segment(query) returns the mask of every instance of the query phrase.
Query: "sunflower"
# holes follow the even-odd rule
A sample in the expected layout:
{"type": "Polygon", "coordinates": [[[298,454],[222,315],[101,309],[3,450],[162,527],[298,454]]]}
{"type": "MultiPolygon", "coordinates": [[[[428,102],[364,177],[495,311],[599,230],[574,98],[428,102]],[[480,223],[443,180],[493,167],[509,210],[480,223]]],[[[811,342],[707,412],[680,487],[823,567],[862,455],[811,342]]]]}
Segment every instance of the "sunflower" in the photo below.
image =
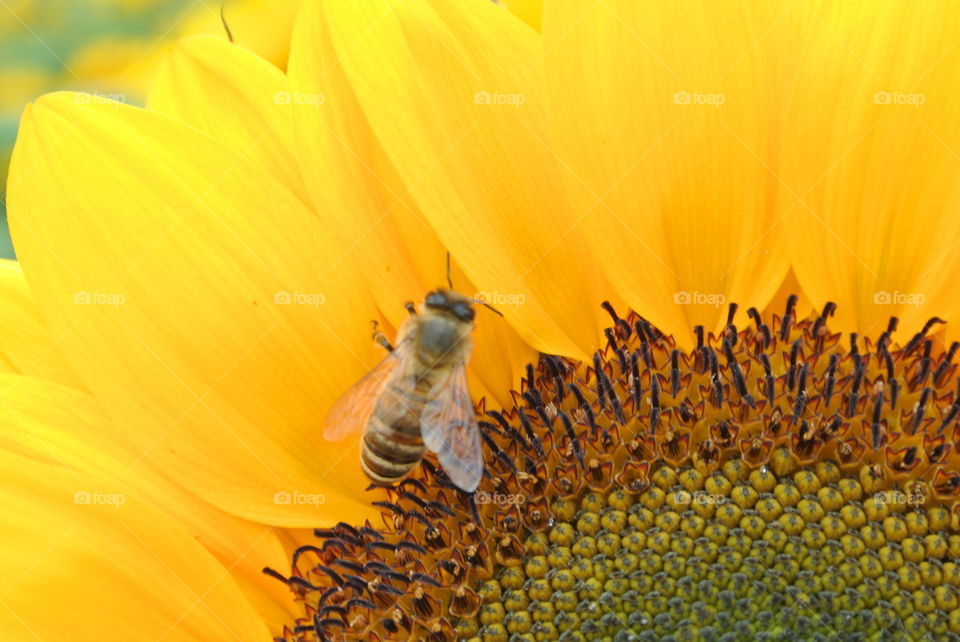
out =
{"type": "MultiPolygon", "coordinates": [[[[87,100],[97,101],[112,100],[141,105],[159,58],[178,36],[195,33],[208,33],[226,37],[219,12],[209,5],[183,0],[160,2],[153,0],[7,0],[0,8],[0,175],[5,176],[20,114],[25,104],[45,92],[58,88],[69,88],[91,92],[87,100]]],[[[236,40],[282,68],[285,64],[293,18],[296,8],[296,0],[234,0],[223,5],[236,40]]],[[[5,195],[0,187],[0,215],[4,216],[4,225],[0,234],[0,257],[12,256],[5,220],[5,195]]]]}
{"type": "Polygon", "coordinates": [[[145,109],[52,93],[25,111],[8,180],[11,227],[28,288],[10,265],[11,317],[9,422],[4,495],[22,518],[3,545],[18,581],[7,606],[10,637],[127,634],[133,637],[328,639],[829,639],[939,639],[960,633],[955,441],[960,411],[949,320],[958,304],[949,292],[960,219],[955,213],[958,114],[950,98],[960,17],[950,3],[672,3],[556,0],[519,17],[486,0],[372,0],[362,3],[306,2],[296,21],[287,74],[239,46],[207,37],[186,38],[166,57],[145,109]],[[402,485],[366,492],[356,445],[324,443],[321,420],[335,399],[383,356],[370,338],[371,319],[388,333],[404,320],[404,303],[442,281],[445,252],[450,251],[456,288],[495,304],[504,319],[479,312],[470,381],[482,422],[487,474],[474,496],[458,491],[431,457],[402,485]]]}

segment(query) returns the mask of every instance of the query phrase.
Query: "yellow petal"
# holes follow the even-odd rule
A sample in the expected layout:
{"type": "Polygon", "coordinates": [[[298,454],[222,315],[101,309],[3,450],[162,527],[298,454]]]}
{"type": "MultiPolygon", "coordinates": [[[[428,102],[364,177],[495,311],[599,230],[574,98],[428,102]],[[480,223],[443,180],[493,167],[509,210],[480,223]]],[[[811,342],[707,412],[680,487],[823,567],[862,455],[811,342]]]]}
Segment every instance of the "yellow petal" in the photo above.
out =
{"type": "Polygon", "coordinates": [[[328,444],[320,438],[323,417],[335,398],[363,373],[374,351],[365,319],[371,305],[350,274],[336,268],[339,247],[289,190],[199,132],[154,112],[113,104],[81,105],[68,93],[44,97],[25,112],[12,164],[13,189],[9,193],[11,228],[22,265],[54,333],[76,326],[63,343],[65,352],[103,408],[145,457],[218,507],[241,517],[270,524],[309,525],[371,514],[357,462],[358,443],[328,444]],[[296,493],[318,498],[314,503],[276,502],[275,493],[296,493]]]}
{"type": "MultiPolygon", "coordinates": [[[[314,92],[288,91],[286,77],[273,66],[240,47],[214,37],[194,37],[182,39],[164,61],[147,106],[176,117],[200,129],[282,181],[289,181],[305,202],[310,202],[295,159],[291,115],[292,110],[307,117],[302,126],[321,130],[301,137],[303,150],[311,168],[324,170],[321,176],[312,177],[320,221],[334,229],[344,229],[344,238],[357,239],[341,262],[352,270],[365,274],[381,312],[396,328],[407,315],[403,302],[423,297],[425,290],[443,280],[443,251],[421,217],[405,203],[386,212],[384,224],[372,226],[359,212],[382,216],[372,210],[371,190],[383,199],[390,196],[384,186],[364,188],[343,177],[344,170],[351,165],[363,172],[362,161],[327,132],[322,114],[343,108],[342,102],[328,105],[327,95],[336,96],[337,91],[314,92]],[[341,192],[351,203],[332,206],[331,190],[341,192]],[[427,265],[422,257],[438,259],[427,265]],[[352,216],[342,216],[341,211],[351,211],[352,216]]],[[[482,322],[471,369],[477,381],[488,381],[488,386],[475,386],[474,396],[490,396],[493,405],[509,402],[507,392],[518,383],[523,365],[536,356],[500,319],[482,322]]],[[[457,285],[468,285],[458,273],[457,285]]],[[[395,190],[402,190],[397,180],[395,190]]]]}
{"type": "Polygon", "coordinates": [[[289,559],[273,527],[252,523],[232,516],[204,502],[158,470],[142,463],[143,456],[116,438],[116,432],[89,394],[32,377],[0,374],[0,450],[29,457],[41,463],[94,478],[104,487],[119,483],[126,489],[172,517],[221,562],[264,618],[278,631],[296,615],[288,588],[261,572],[264,565],[283,569],[289,559]]]}
{"type": "MultiPolygon", "coordinates": [[[[235,43],[255,52],[280,68],[284,68],[289,48],[291,30],[300,0],[245,0],[224,4],[223,18],[226,22],[235,43]]],[[[207,4],[198,6],[196,11],[192,12],[178,26],[178,32],[182,34],[204,33],[211,34],[226,40],[227,36],[218,9],[220,5],[207,4]]]]}
{"type": "MultiPolygon", "coordinates": [[[[341,67],[328,62],[336,57],[326,26],[309,9],[296,30],[290,63],[292,108],[299,160],[319,219],[351,243],[341,260],[344,266],[363,275],[381,313],[394,329],[407,317],[403,302],[421,299],[427,290],[445,283],[445,250],[411,198],[374,135],[341,67]]],[[[475,397],[488,396],[492,406],[508,402],[507,392],[518,385],[523,366],[537,356],[500,317],[480,312],[471,367],[471,391],[475,397]]],[[[471,295],[478,291],[455,264],[453,286],[471,295]]]]}
{"type": "Polygon", "coordinates": [[[0,344],[0,371],[30,375],[76,387],[82,387],[81,382],[63,354],[59,344],[63,336],[52,336],[27,285],[20,267],[16,261],[2,260],[0,264],[0,318],[2,322],[2,338],[0,344]]]}
{"type": "Polygon", "coordinates": [[[6,582],[0,609],[0,637],[6,640],[88,640],[121,639],[135,641],[266,640],[270,633],[229,576],[228,571],[171,518],[133,494],[128,494],[122,484],[106,485],[100,480],[6,452],[0,452],[0,508],[5,516],[0,543],[0,571],[6,582]]]}
{"type": "Polygon", "coordinates": [[[960,309],[954,283],[960,260],[956,245],[960,237],[958,182],[960,174],[960,108],[955,97],[959,60],[960,12],[955,2],[886,1],[875,3],[823,3],[808,9],[813,15],[809,38],[800,56],[798,82],[788,114],[781,198],[785,210],[793,265],[801,286],[817,306],[831,299],[840,305],[832,328],[876,335],[885,330],[889,316],[901,316],[900,330],[909,338],[929,316],[958,320],[960,309]]]}
{"type": "Polygon", "coordinates": [[[347,247],[338,260],[343,269],[363,275],[367,286],[383,315],[396,327],[406,315],[404,302],[421,298],[428,289],[441,284],[445,277],[445,250],[413,202],[373,134],[339,65],[329,63],[335,56],[327,29],[316,21],[316,3],[306,3],[303,16],[298,20],[291,47],[290,72],[291,110],[295,134],[296,154],[317,216],[347,247]]]}
{"type": "Polygon", "coordinates": [[[617,0],[587,4],[573,0],[551,0],[544,7],[542,65],[546,70],[552,128],[567,185],[584,217],[582,225],[606,276],[630,306],[688,345],[692,326],[701,323],[709,330],[719,330],[726,321],[726,303],[733,301],[762,309],[786,274],[788,264],[780,239],[775,198],[777,186],[778,121],[789,77],[786,61],[795,55],[790,45],[798,37],[792,26],[800,9],[790,0],[758,3],[746,2],[617,0]]]}
{"type": "MultiPolygon", "coordinates": [[[[370,127],[413,200],[476,287],[525,297],[526,304],[504,312],[526,342],[541,350],[582,356],[597,342],[598,279],[584,253],[575,217],[562,193],[556,162],[549,148],[540,76],[534,64],[538,54],[538,35],[510,13],[490,3],[446,0],[405,2],[379,1],[356,3],[308,3],[299,18],[291,55],[291,82],[294,87],[316,86],[312,77],[341,69],[370,127]],[[320,47],[312,64],[298,65],[298,56],[309,56],[307,43],[324,43],[329,37],[333,47],[320,47]]],[[[374,179],[380,175],[379,166],[371,168],[374,179]]],[[[354,150],[363,158],[365,148],[354,150]]]]}
{"type": "MultiPolygon", "coordinates": [[[[524,342],[516,331],[503,318],[486,308],[478,306],[473,338],[473,349],[468,371],[473,399],[487,397],[486,408],[504,408],[513,406],[511,391],[520,390],[520,380],[525,374],[525,368],[528,363],[536,364],[539,358],[538,352],[524,342]]],[[[475,291],[458,266],[453,264],[452,275],[454,283],[464,283],[469,295],[492,304],[495,309],[503,314],[511,308],[524,305],[525,301],[513,298],[497,298],[498,293],[475,291]]]]}
{"type": "Polygon", "coordinates": [[[543,4],[543,0],[500,0],[499,3],[521,18],[534,29],[539,30],[541,25],[543,4]]]}
{"type": "Polygon", "coordinates": [[[778,290],[770,300],[764,309],[759,309],[763,319],[772,319],[774,315],[782,317],[791,297],[796,297],[794,304],[797,318],[804,319],[814,313],[818,314],[823,311],[823,307],[814,306],[805,295],[792,269],[790,269],[785,277],[778,290]]]}
{"type": "Polygon", "coordinates": [[[289,104],[291,97],[284,74],[274,66],[241,46],[210,36],[193,36],[181,40],[168,52],[160,66],[147,103],[148,108],[166,113],[200,129],[246,160],[261,166],[262,170],[284,183],[306,202],[306,191],[296,165],[289,104]]]}

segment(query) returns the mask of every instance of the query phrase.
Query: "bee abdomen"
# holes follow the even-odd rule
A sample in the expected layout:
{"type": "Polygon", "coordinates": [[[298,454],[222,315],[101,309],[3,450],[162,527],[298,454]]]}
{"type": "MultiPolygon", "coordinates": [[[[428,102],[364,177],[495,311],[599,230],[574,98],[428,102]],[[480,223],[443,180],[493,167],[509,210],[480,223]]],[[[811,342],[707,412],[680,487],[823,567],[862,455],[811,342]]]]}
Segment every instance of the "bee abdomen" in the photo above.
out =
{"type": "Polygon", "coordinates": [[[361,453],[361,464],[365,473],[376,482],[390,484],[402,478],[422,459],[426,449],[420,436],[419,423],[419,414],[412,416],[409,412],[399,417],[394,418],[393,424],[386,424],[376,412],[371,417],[364,435],[361,453]]]}

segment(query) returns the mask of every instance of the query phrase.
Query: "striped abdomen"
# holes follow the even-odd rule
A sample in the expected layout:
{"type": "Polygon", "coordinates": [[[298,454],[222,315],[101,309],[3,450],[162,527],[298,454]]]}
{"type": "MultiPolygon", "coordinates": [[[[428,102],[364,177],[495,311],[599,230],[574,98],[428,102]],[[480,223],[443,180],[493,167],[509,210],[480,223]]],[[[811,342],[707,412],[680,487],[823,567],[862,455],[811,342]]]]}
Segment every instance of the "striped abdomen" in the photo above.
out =
{"type": "Polygon", "coordinates": [[[428,395],[435,378],[428,374],[414,386],[402,383],[389,384],[379,396],[364,433],[361,455],[361,465],[365,473],[377,483],[391,484],[401,479],[420,462],[426,449],[421,437],[420,420],[424,407],[429,401],[428,395]]]}

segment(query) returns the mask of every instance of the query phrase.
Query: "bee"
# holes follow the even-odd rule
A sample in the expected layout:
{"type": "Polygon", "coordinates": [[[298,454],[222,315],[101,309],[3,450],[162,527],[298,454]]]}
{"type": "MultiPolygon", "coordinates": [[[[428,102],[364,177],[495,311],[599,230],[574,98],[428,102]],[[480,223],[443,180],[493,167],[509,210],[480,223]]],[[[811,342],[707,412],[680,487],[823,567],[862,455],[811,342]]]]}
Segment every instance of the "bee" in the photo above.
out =
{"type": "Polygon", "coordinates": [[[406,304],[410,315],[398,330],[395,348],[381,334],[375,335],[388,352],[382,362],[344,394],[332,407],[326,420],[324,438],[335,442],[362,428],[361,466],[366,475],[377,484],[391,485],[405,477],[422,459],[427,449],[435,453],[445,473],[464,492],[474,492],[481,480],[484,464],[479,427],[467,386],[466,365],[470,355],[475,314],[474,301],[452,289],[438,288],[428,293],[419,311],[410,303],[406,304]]]}

